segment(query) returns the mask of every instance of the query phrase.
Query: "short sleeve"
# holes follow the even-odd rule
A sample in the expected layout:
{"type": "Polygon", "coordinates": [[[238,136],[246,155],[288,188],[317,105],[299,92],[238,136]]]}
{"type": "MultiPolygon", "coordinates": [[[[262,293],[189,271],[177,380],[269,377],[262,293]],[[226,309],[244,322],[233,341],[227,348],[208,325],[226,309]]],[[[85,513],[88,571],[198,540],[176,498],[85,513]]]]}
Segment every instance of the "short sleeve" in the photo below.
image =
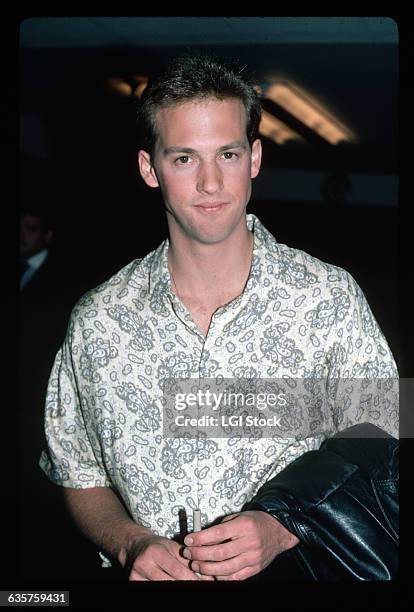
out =
{"type": "Polygon", "coordinates": [[[346,272],[347,290],[342,292],[343,309],[339,310],[331,334],[328,356],[328,394],[334,421],[337,431],[364,422],[372,423],[393,436],[398,437],[398,416],[399,383],[397,366],[387,342],[375,318],[361,289],[351,275],[346,272]]]}
{"type": "Polygon", "coordinates": [[[47,445],[41,455],[39,465],[51,481],[60,486],[76,488],[87,488],[112,485],[105,471],[99,444],[93,430],[93,423],[85,407],[85,399],[80,396],[71,342],[73,335],[68,332],[65,341],[56,356],[49,380],[46,397],[44,422],[47,445]]]}

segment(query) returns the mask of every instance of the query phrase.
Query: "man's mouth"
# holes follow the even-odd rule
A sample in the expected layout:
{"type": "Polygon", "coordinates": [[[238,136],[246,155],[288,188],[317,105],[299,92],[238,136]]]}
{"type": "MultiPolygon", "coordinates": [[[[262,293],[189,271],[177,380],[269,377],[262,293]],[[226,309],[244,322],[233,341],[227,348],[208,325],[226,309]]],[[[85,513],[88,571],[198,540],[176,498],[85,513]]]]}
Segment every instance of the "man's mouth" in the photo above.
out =
{"type": "Polygon", "coordinates": [[[225,202],[207,202],[209,203],[204,203],[196,206],[196,208],[198,208],[203,212],[209,213],[214,212],[220,211],[226,204],[225,202]]]}

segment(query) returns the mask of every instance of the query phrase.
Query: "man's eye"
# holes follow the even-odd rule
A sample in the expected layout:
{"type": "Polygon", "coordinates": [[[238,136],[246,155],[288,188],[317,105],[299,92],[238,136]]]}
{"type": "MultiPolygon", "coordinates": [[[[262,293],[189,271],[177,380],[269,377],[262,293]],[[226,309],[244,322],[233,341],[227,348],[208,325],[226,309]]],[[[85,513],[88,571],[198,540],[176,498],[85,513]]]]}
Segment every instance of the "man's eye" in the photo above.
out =
{"type": "Polygon", "coordinates": [[[176,163],[179,163],[177,164],[182,165],[187,164],[190,158],[190,157],[186,155],[187,156],[180,156],[180,157],[176,159],[176,163]]]}
{"type": "Polygon", "coordinates": [[[233,152],[224,152],[223,155],[225,159],[229,160],[234,158],[237,157],[237,154],[233,152]]]}

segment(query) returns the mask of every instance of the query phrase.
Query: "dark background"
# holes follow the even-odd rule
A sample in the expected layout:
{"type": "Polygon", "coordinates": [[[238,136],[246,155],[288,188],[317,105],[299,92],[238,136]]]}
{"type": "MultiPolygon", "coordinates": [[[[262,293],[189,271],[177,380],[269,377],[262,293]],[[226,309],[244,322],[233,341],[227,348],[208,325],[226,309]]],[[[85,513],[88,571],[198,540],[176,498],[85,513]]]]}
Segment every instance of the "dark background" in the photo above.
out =
{"type": "MultiPolygon", "coordinates": [[[[397,360],[403,376],[408,367],[407,354],[401,351],[397,294],[398,158],[398,33],[395,21],[384,18],[288,18],[136,18],[40,18],[23,21],[20,30],[19,73],[20,162],[19,179],[19,199],[40,200],[51,209],[57,229],[53,249],[66,264],[63,274],[71,293],[64,306],[58,294],[53,297],[56,312],[65,326],[70,306],[83,292],[105,280],[134,258],[143,257],[168,235],[160,193],[147,187],[139,177],[136,163],[137,137],[134,125],[134,107],[130,100],[114,95],[105,84],[106,76],[150,75],[182,51],[204,50],[245,62],[258,83],[266,83],[281,74],[310,91],[359,136],[356,144],[338,147],[326,147],[310,142],[280,146],[263,137],[263,174],[253,181],[253,195],[247,211],[255,213],[278,241],[303,250],[323,260],[347,269],[361,286],[397,360]],[[344,177],[350,182],[351,192],[343,197],[327,196],[326,185],[329,179],[340,185],[344,177]]],[[[65,579],[80,581],[100,577],[95,550],[66,521],[55,486],[37,482],[39,530],[36,542],[20,541],[18,574],[28,585],[65,579]],[[29,549],[30,563],[22,561],[29,549]]],[[[46,347],[40,347],[39,357],[43,351],[47,364],[51,359],[46,347]]],[[[61,342],[58,332],[52,353],[61,342]]],[[[28,511],[26,507],[20,516],[23,521],[28,511]]]]}

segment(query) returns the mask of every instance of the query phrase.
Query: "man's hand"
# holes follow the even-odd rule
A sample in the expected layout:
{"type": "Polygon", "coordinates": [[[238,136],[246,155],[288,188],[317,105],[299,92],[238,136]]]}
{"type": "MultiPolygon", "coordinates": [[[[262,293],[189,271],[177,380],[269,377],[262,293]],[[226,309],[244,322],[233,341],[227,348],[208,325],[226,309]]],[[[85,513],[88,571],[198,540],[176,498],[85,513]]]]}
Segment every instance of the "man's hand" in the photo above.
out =
{"type": "Polygon", "coordinates": [[[299,539],[268,513],[261,511],[247,511],[225,517],[222,523],[186,536],[184,542],[187,547],[183,552],[185,558],[192,560],[191,569],[206,576],[215,576],[216,580],[243,580],[258,573],[268,565],[277,555],[299,543],[299,539]]]}
{"type": "Polygon", "coordinates": [[[129,581],[152,581],[165,580],[169,581],[180,580],[214,580],[214,578],[208,576],[204,577],[198,577],[192,569],[191,571],[189,561],[182,557],[181,552],[183,546],[174,541],[164,537],[153,535],[139,536],[133,541],[129,548],[124,566],[129,576],[129,581]]]}

